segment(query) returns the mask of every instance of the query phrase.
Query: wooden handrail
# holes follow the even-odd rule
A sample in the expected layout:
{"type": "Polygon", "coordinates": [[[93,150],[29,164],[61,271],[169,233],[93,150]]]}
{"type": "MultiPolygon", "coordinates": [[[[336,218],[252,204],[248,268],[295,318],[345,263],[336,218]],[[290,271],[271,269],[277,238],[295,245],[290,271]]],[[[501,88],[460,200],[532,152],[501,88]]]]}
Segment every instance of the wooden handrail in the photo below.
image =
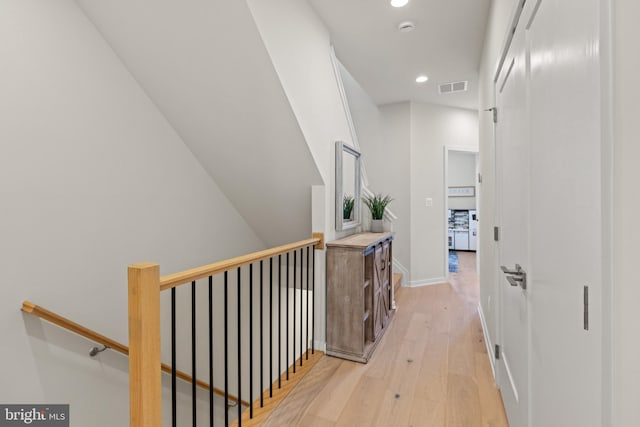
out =
{"type": "Polygon", "coordinates": [[[68,319],[50,311],[40,306],[34,304],[28,301],[24,301],[21,310],[26,313],[30,314],[48,321],[56,325],[89,339],[89,340],[110,348],[123,354],[128,355],[128,347],[122,344],[85,327],[68,319]]]}
{"type": "MultiPolygon", "coordinates": [[[[28,301],[24,301],[21,310],[24,312],[43,319],[47,321],[77,334],[89,340],[110,348],[124,355],[129,356],[129,348],[122,344],[68,319],[33,303],[28,301]]],[[[180,370],[176,370],[176,376],[181,379],[188,382],[192,382],[192,377],[188,374],[180,370]]],[[[161,367],[163,372],[171,374],[173,368],[169,365],[162,362],[161,367]]],[[[196,379],[196,384],[203,389],[209,390],[209,384],[203,381],[196,379]]],[[[219,395],[224,396],[224,391],[214,387],[214,393],[219,395]]],[[[235,396],[229,395],[229,400],[237,404],[238,398],[235,396]]],[[[249,402],[243,400],[241,404],[248,406],[249,402]]]]}
{"type": "Polygon", "coordinates": [[[160,280],[160,290],[162,291],[186,284],[199,279],[217,274],[256,262],[312,245],[317,249],[324,249],[324,237],[323,233],[313,233],[313,238],[292,243],[253,253],[195,268],[161,277],[160,280]]]}

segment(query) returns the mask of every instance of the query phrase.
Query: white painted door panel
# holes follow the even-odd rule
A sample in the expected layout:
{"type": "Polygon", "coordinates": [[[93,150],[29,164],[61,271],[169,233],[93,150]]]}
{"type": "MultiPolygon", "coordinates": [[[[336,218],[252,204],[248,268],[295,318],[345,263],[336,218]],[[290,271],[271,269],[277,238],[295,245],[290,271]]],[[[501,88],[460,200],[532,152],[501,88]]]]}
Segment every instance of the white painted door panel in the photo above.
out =
{"type": "Polygon", "coordinates": [[[602,199],[600,109],[599,4],[597,0],[527,0],[496,86],[499,121],[496,130],[497,219],[501,229],[499,264],[511,268],[518,262],[527,273],[527,291],[510,287],[500,270],[500,335],[503,357],[498,363],[497,377],[511,427],[594,427],[602,425],[602,331],[601,327],[602,251],[602,199]],[[589,289],[588,331],[584,324],[584,287],[589,289]]]}
{"type": "Polygon", "coordinates": [[[600,311],[602,270],[601,239],[601,199],[599,89],[598,25],[597,2],[592,0],[542,0],[525,19],[528,25],[527,38],[531,56],[530,95],[531,159],[531,314],[532,426],[571,426],[590,427],[601,426],[601,326],[600,311]],[[589,332],[583,329],[583,286],[589,286],[589,332]]]}
{"type": "MultiPolygon", "coordinates": [[[[497,196],[500,228],[499,253],[499,264],[513,270],[518,264],[527,272],[529,262],[528,251],[528,172],[529,168],[526,81],[526,64],[524,52],[524,39],[521,34],[515,36],[498,81],[497,102],[499,117],[496,142],[498,187],[497,196]]],[[[512,426],[526,426],[528,413],[528,387],[529,383],[528,350],[529,313],[526,290],[519,286],[512,286],[503,271],[499,270],[501,334],[501,353],[498,362],[498,382],[501,388],[506,411],[512,426]]]]}

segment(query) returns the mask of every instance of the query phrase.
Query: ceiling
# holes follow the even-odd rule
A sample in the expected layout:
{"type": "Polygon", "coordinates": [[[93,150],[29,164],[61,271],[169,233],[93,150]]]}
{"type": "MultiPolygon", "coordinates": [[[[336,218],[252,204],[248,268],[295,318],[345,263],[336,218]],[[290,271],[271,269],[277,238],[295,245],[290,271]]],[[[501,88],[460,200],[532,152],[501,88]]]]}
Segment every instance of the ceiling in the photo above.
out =
{"type": "Polygon", "coordinates": [[[378,105],[404,101],[434,103],[472,109],[477,108],[478,92],[478,72],[491,0],[410,0],[407,6],[400,8],[391,7],[389,0],[308,0],[330,31],[336,55],[378,105]],[[461,80],[469,80],[468,92],[438,94],[438,84],[461,80]],[[413,21],[416,25],[415,31],[406,33],[399,32],[397,26],[403,21],[413,21]],[[430,79],[425,83],[419,84],[414,81],[419,74],[426,74],[430,79]]]}

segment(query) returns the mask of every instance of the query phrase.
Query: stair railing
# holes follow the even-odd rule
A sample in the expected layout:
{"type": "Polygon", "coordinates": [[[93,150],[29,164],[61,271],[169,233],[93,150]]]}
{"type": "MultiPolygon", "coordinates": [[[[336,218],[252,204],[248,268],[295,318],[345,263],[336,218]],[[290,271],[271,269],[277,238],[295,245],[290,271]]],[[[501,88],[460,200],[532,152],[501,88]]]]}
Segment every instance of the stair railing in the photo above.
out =
{"type": "Polygon", "coordinates": [[[323,249],[323,233],[314,233],[313,238],[246,255],[161,277],[158,263],[144,263],[131,265],[128,270],[129,298],[130,426],[135,427],[158,427],[162,424],[161,345],[161,292],[170,292],[171,352],[171,402],[172,426],[178,426],[177,384],[178,373],[177,366],[177,288],[190,284],[191,328],[191,411],[192,425],[198,425],[197,374],[203,366],[197,362],[199,351],[197,336],[197,302],[206,297],[208,308],[208,363],[204,370],[209,373],[209,419],[207,425],[214,425],[214,383],[222,381],[214,376],[214,348],[223,348],[224,380],[224,426],[230,425],[229,402],[234,400],[231,391],[243,402],[238,405],[236,424],[241,426],[243,421],[254,417],[254,406],[266,407],[265,400],[275,396],[289,378],[302,370],[304,361],[308,361],[306,370],[313,360],[315,331],[315,249],[323,249]],[[222,337],[214,337],[214,295],[222,290],[224,332],[222,337]],[[254,376],[256,369],[259,381],[259,396],[254,403],[254,376]],[[200,291],[208,282],[208,291],[204,297],[200,291]],[[233,391],[230,382],[232,374],[236,383],[233,391]],[[230,353],[234,350],[237,360],[232,361],[230,353]],[[241,388],[247,383],[248,370],[248,393],[241,388]],[[250,360],[243,363],[243,356],[250,360]]]}

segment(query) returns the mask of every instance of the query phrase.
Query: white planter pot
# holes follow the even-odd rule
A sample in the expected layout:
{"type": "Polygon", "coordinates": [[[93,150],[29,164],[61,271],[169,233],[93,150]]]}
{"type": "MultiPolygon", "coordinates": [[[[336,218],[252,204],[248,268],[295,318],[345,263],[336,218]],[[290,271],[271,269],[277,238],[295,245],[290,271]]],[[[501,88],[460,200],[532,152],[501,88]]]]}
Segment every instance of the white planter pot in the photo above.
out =
{"type": "Polygon", "coordinates": [[[378,233],[384,232],[384,220],[371,220],[371,232],[378,233]]]}

